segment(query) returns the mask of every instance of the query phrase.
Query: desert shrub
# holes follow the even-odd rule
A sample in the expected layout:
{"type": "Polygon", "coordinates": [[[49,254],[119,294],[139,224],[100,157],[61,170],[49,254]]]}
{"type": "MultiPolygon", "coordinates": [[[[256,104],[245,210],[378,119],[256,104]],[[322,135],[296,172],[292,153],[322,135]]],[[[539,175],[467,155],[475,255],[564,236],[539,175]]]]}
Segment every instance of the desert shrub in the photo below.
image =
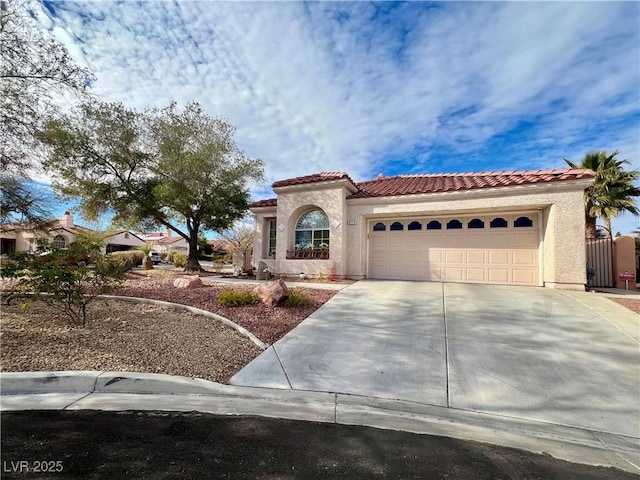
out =
{"type": "Polygon", "coordinates": [[[286,301],[283,304],[283,306],[288,307],[297,307],[304,306],[308,304],[310,300],[308,294],[301,288],[290,288],[290,294],[286,301]]]}
{"type": "Polygon", "coordinates": [[[142,261],[144,257],[144,253],[139,250],[133,250],[127,251],[114,252],[108,255],[110,259],[120,262],[124,271],[128,271],[132,269],[142,261]]]}
{"type": "Polygon", "coordinates": [[[14,274],[18,281],[12,289],[12,296],[20,296],[29,301],[37,298],[55,307],[71,319],[74,323],[85,325],[87,320],[87,307],[98,295],[110,293],[121,285],[124,277],[124,270],[120,262],[95,252],[91,245],[75,242],[66,250],[54,249],[32,255],[16,257],[17,267],[14,274]],[[84,259],[89,259],[89,253],[93,254],[90,267],[84,259]]]}
{"type": "Polygon", "coordinates": [[[175,253],[173,256],[173,263],[175,267],[185,267],[187,263],[187,259],[188,259],[187,255],[182,253],[175,253]]]}
{"type": "Polygon", "coordinates": [[[218,297],[218,305],[226,307],[235,307],[245,305],[254,304],[259,302],[258,296],[254,293],[250,291],[236,290],[225,290],[220,293],[218,297]]]}

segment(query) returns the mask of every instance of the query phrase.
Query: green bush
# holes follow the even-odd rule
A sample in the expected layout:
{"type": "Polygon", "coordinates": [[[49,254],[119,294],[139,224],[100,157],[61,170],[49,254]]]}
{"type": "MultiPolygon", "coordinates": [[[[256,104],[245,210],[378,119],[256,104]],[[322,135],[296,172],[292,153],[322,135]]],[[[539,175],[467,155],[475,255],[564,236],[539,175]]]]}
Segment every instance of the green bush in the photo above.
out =
{"type": "Polygon", "coordinates": [[[250,291],[234,290],[225,290],[220,293],[218,297],[218,305],[226,307],[236,307],[238,306],[254,304],[259,302],[258,296],[254,293],[250,291]]]}
{"type": "Polygon", "coordinates": [[[287,300],[283,304],[283,306],[288,307],[299,307],[304,306],[308,304],[310,300],[308,294],[301,288],[290,288],[290,294],[287,300]]]}
{"type": "Polygon", "coordinates": [[[114,252],[109,254],[109,258],[116,261],[120,262],[124,271],[128,271],[132,269],[138,264],[141,263],[144,257],[144,253],[139,250],[132,250],[130,251],[126,251],[114,252]]]}
{"type": "Polygon", "coordinates": [[[175,253],[173,256],[173,263],[175,267],[185,267],[187,263],[188,258],[186,254],[179,253],[175,253]]]}

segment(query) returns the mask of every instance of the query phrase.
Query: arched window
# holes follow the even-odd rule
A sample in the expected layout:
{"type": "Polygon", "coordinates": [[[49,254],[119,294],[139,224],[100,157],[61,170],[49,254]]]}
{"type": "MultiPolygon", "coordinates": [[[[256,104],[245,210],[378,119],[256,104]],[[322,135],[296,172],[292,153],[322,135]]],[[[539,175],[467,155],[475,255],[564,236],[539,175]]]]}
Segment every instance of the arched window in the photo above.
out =
{"type": "Polygon", "coordinates": [[[514,227],[518,228],[523,227],[530,227],[534,226],[532,221],[529,217],[523,216],[518,218],[517,218],[514,223],[514,227]]]}
{"type": "Polygon", "coordinates": [[[490,225],[491,228],[507,228],[508,225],[506,220],[503,218],[498,217],[491,220],[490,225]]]}
{"type": "Polygon", "coordinates": [[[412,221],[408,226],[408,230],[421,230],[422,228],[422,224],[418,221],[412,221]]]}
{"type": "Polygon", "coordinates": [[[295,241],[296,247],[307,249],[312,248],[321,248],[328,249],[330,238],[329,231],[329,221],[327,216],[320,208],[303,213],[297,223],[295,231],[295,241]]]}
{"type": "Polygon", "coordinates": [[[436,220],[431,220],[433,221],[428,222],[427,226],[427,230],[441,230],[442,228],[442,226],[440,222],[436,220]]]}
{"type": "Polygon", "coordinates": [[[468,222],[468,228],[471,229],[480,229],[484,228],[484,222],[480,219],[475,218],[477,219],[473,219],[468,222]]]}
{"type": "Polygon", "coordinates": [[[462,224],[459,220],[455,219],[451,220],[447,223],[447,229],[462,229],[462,224]]]}
{"type": "Polygon", "coordinates": [[[386,225],[380,221],[373,226],[373,231],[385,231],[386,229],[386,225]]]}
{"type": "Polygon", "coordinates": [[[393,231],[399,231],[404,229],[404,227],[402,223],[400,222],[393,222],[390,227],[390,230],[393,231]]]}
{"type": "Polygon", "coordinates": [[[66,244],[66,242],[65,238],[61,235],[56,235],[53,240],[52,244],[54,248],[59,249],[65,248],[66,244]]]}

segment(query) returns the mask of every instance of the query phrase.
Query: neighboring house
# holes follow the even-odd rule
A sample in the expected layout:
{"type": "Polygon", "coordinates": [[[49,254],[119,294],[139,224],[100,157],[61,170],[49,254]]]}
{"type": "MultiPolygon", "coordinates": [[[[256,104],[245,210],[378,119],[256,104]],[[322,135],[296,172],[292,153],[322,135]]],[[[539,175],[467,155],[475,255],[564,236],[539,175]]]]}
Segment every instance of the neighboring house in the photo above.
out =
{"type": "MultiPolygon", "coordinates": [[[[43,240],[58,248],[65,248],[75,241],[78,234],[82,232],[90,232],[92,230],[75,224],[73,217],[68,211],[59,219],[51,221],[43,226],[37,228],[31,225],[23,223],[15,223],[3,225],[0,229],[0,253],[11,253],[36,250],[39,241],[43,240]]],[[[105,238],[102,249],[103,253],[110,253],[114,251],[129,250],[136,248],[145,242],[129,231],[119,231],[105,238]]]]}
{"type": "Polygon", "coordinates": [[[142,245],[144,241],[134,233],[124,230],[122,230],[106,238],[105,243],[104,253],[110,253],[118,251],[126,251],[136,249],[142,245]]]}
{"type": "Polygon", "coordinates": [[[212,257],[222,257],[227,255],[230,253],[231,247],[229,241],[216,239],[217,240],[207,240],[208,245],[210,245],[212,249],[212,257]]]}
{"type": "Polygon", "coordinates": [[[364,182],[355,182],[344,172],[321,173],[278,181],[272,185],[277,198],[255,202],[250,206],[255,218],[254,264],[265,263],[270,272],[285,275],[328,273],[332,269],[337,277],[439,281],[546,286],[556,288],[584,290],[586,280],[584,190],[594,181],[594,173],[589,170],[559,170],[383,176],[364,182]]]}
{"type": "Polygon", "coordinates": [[[170,230],[168,229],[164,232],[142,234],[137,235],[144,240],[144,242],[152,244],[154,250],[161,254],[171,252],[188,254],[189,248],[188,243],[182,236],[173,236],[170,230]]]}

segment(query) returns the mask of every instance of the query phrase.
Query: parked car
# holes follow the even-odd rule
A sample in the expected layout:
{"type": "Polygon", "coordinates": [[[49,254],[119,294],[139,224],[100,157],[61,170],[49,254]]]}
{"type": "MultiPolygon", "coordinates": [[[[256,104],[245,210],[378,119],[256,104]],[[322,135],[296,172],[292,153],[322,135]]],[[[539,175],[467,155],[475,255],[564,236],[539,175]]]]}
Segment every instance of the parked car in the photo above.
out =
{"type": "Polygon", "coordinates": [[[156,265],[161,263],[161,255],[157,252],[151,252],[150,251],[149,256],[151,259],[153,264],[156,265]]]}

